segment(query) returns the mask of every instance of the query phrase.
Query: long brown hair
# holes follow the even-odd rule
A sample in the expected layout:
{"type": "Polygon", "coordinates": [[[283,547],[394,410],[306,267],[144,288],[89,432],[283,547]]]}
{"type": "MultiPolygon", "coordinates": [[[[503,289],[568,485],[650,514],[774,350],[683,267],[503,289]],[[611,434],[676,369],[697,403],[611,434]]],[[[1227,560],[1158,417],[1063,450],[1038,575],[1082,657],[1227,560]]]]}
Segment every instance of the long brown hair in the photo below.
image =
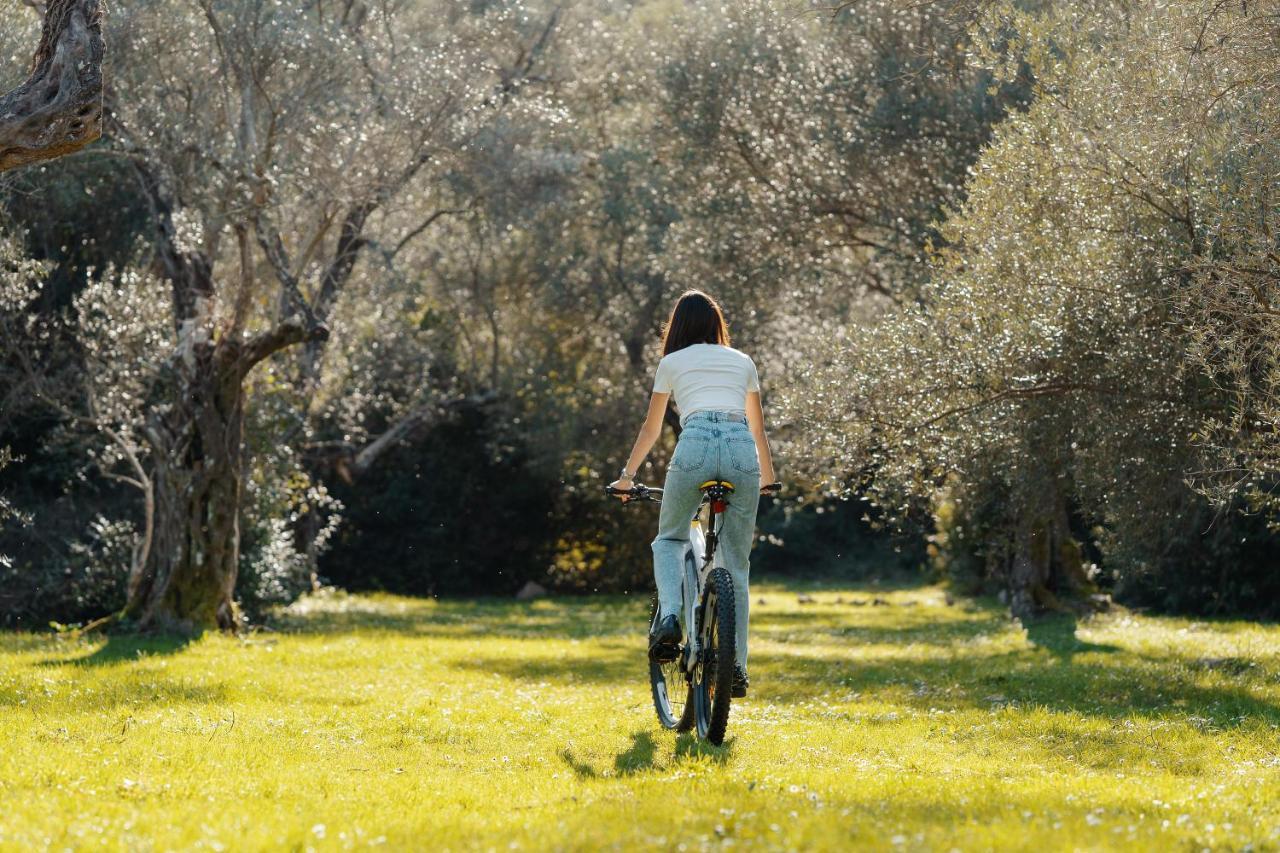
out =
{"type": "Polygon", "coordinates": [[[714,298],[700,290],[688,290],[678,299],[664,328],[662,352],[664,356],[693,344],[702,343],[730,346],[730,335],[721,308],[714,298]]]}

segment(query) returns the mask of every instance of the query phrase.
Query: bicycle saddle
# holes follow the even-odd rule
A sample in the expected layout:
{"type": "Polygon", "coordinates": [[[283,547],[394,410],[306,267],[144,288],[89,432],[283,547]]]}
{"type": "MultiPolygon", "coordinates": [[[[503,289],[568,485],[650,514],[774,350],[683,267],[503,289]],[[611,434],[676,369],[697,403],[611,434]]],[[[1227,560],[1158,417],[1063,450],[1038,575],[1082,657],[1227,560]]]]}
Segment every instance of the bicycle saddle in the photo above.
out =
{"type": "Polygon", "coordinates": [[[725,511],[728,497],[736,489],[731,482],[722,480],[710,480],[703,483],[699,487],[710,503],[712,512],[717,514],[725,511]]]}

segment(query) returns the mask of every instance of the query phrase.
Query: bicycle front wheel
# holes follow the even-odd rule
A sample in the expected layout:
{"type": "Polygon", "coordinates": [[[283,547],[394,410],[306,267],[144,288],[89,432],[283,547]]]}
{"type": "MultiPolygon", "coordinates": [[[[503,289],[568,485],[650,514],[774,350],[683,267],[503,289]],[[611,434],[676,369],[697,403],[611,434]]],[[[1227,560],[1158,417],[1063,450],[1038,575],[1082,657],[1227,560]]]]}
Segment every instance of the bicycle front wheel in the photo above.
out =
{"type": "MultiPolygon", "coordinates": [[[[651,689],[654,705],[660,724],[665,728],[682,732],[691,729],[694,723],[694,708],[691,700],[692,690],[683,667],[683,653],[674,661],[661,664],[653,660],[649,661],[651,689]]],[[[655,624],[658,612],[658,599],[654,595],[650,616],[650,631],[655,624]]]]}
{"type": "Polygon", "coordinates": [[[735,656],[735,617],[734,592],[731,578],[726,569],[718,567],[709,574],[699,610],[699,661],[695,668],[692,689],[698,735],[718,746],[722,744],[726,731],[730,708],[735,656]]]}

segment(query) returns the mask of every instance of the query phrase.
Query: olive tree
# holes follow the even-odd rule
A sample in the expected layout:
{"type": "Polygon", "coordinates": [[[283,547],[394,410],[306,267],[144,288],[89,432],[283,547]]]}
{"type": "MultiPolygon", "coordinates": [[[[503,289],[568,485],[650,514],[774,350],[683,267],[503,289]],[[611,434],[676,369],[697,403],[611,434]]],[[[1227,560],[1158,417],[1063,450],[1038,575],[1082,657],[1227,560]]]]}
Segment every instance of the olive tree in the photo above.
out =
{"type": "MultiPolygon", "coordinates": [[[[946,220],[922,298],[870,328],[852,329],[838,348],[813,347],[812,367],[791,394],[791,411],[814,426],[809,434],[815,464],[873,477],[876,492],[891,509],[946,489],[969,504],[987,506],[993,520],[982,536],[989,572],[1006,588],[1015,614],[1026,616],[1092,592],[1072,514],[1133,543],[1188,523],[1189,487],[1203,469],[1199,437],[1234,410],[1230,397],[1201,370],[1206,354],[1222,355],[1189,305],[1203,305],[1219,252],[1206,239],[1224,222],[1222,199],[1241,186],[1230,177],[1255,152],[1232,124],[1257,121],[1251,107],[1269,90],[1275,40],[1253,39],[1255,62],[1223,62],[1211,45],[1233,53],[1244,34],[1268,23],[1256,7],[1190,2],[1159,10],[1125,4],[1077,4],[1031,13],[998,6],[984,20],[994,66],[1030,66],[1036,78],[1034,106],[1002,123],[971,175],[967,199],[946,220]]],[[[1258,211],[1262,181],[1224,206],[1258,211]]]]}
{"type": "Polygon", "coordinates": [[[256,0],[209,1],[193,6],[165,3],[123,9],[112,19],[122,50],[111,129],[120,155],[126,158],[151,209],[151,262],[169,284],[173,343],[147,391],[139,432],[146,440],[155,498],[154,542],[123,614],[140,625],[188,630],[237,623],[234,601],[245,471],[244,419],[255,367],[289,347],[306,346],[292,379],[310,388],[321,346],[330,336],[329,315],[371,244],[394,245],[410,232],[392,212],[421,208],[450,146],[489,94],[490,76],[477,46],[433,24],[431,10],[410,4],[317,6],[303,12],[256,0]],[[209,44],[208,51],[169,51],[167,45],[209,44]]]}
{"type": "Polygon", "coordinates": [[[131,553],[129,584],[137,584],[150,557],[156,506],[154,486],[139,414],[164,353],[172,346],[171,330],[165,322],[167,307],[163,281],[136,269],[91,271],[88,283],[66,308],[50,312],[34,310],[48,266],[23,257],[21,241],[7,237],[0,246],[0,254],[8,268],[0,280],[0,386],[6,390],[0,401],[0,426],[10,426],[18,419],[43,410],[54,414],[62,424],[46,438],[49,443],[70,443],[83,452],[85,465],[106,479],[120,482],[139,491],[142,525],[131,553]]]}
{"type": "Polygon", "coordinates": [[[1195,254],[1188,264],[1188,284],[1178,301],[1181,316],[1190,333],[1192,362],[1203,371],[1225,406],[1201,424],[1195,439],[1207,450],[1206,466],[1192,473],[1194,482],[1218,503],[1241,498],[1273,515],[1276,509],[1275,491],[1280,468],[1280,352],[1280,250],[1276,247],[1280,224],[1276,179],[1280,166],[1280,21],[1275,16],[1225,7],[1204,15],[1201,30],[1187,34],[1194,61],[1182,99],[1187,122],[1216,143],[1207,152],[1207,176],[1195,200],[1195,254]]]}

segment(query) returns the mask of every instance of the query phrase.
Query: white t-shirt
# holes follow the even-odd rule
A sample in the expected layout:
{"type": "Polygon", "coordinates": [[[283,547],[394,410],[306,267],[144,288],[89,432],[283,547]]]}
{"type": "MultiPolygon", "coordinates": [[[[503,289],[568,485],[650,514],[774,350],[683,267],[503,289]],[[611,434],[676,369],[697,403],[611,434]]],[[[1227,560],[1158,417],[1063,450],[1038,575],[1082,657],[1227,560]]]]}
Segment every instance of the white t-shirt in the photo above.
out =
{"type": "Polygon", "coordinates": [[[733,348],[716,344],[697,343],[663,356],[658,366],[653,389],[654,393],[671,393],[680,414],[682,423],[691,413],[702,411],[716,411],[745,414],[746,393],[760,390],[756,366],[749,356],[733,348]]]}

